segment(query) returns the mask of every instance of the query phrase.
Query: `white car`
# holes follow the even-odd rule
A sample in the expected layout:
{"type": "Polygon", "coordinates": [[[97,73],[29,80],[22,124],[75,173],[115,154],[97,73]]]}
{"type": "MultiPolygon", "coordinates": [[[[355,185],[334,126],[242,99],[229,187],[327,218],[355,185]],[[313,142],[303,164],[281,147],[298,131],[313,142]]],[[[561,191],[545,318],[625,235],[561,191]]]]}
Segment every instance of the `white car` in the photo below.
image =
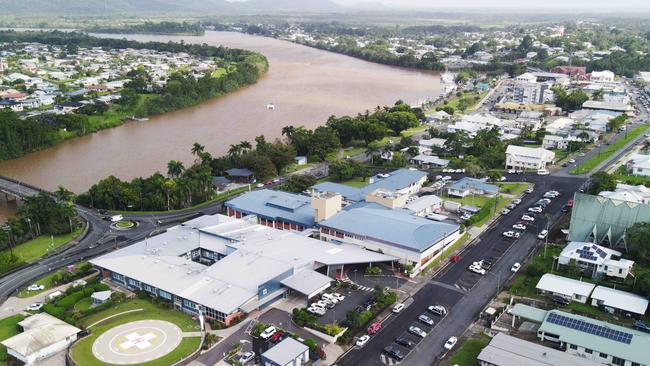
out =
{"type": "Polygon", "coordinates": [[[523,215],[521,219],[525,221],[529,221],[532,222],[535,220],[534,217],[527,215],[523,215]]]}
{"type": "Polygon", "coordinates": [[[330,294],[327,293],[322,295],[323,301],[333,303],[331,304],[336,304],[340,301],[338,299],[330,294]]]}
{"type": "Polygon", "coordinates": [[[370,336],[368,335],[362,335],[356,342],[356,346],[361,347],[362,347],[366,344],[367,344],[370,339],[370,336]]]}
{"type": "Polygon", "coordinates": [[[269,326],[271,327],[266,328],[260,335],[261,338],[266,340],[272,336],[277,332],[277,329],[273,326],[269,326]]]}
{"type": "Polygon", "coordinates": [[[418,327],[414,326],[410,326],[409,328],[409,332],[420,337],[425,338],[427,334],[425,331],[418,327]]]}
{"type": "Polygon", "coordinates": [[[539,213],[543,212],[542,211],[542,208],[537,206],[532,207],[528,208],[528,212],[539,213]]]}
{"type": "Polygon", "coordinates": [[[526,230],[526,225],[520,224],[516,224],[512,226],[514,229],[521,230],[526,230]]]}
{"type": "Polygon", "coordinates": [[[521,199],[513,199],[512,202],[513,204],[517,205],[521,203],[521,199]]]}
{"type": "Polygon", "coordinates": [[[507,173],[510,174],[515,174],[516,172],[516,170],[514,169],[511,169],[507,170],[507,173]]]}
{"type": "Polygon", "coordinates": [[[264,184],[263,183],[259,183],[255,186],[258,188],[263,188],[264,186],[264,184]]]}
{"type": "Polygon", "coordinates": [[[528,193],[532,193],[534,192],[534,188],[532,187],[530,187],[526,189],[525,192],[528,193]]]}
{"type": "Polygon", "coordinates": [[[503,233],[503,237],[504,236],[508,238],[519,238],[520,234],[519,232],[511,231],[507,231],[503,233]]]}
{"type": "Polygon", "coordinates": [[[322,308],[318,307],[311,307],[306,310],[309,312],[309,313],[320,316],[324,315],[326,312],[326,310],[322,308]]]}
{"type": "Polygon", "coordinates": [[[501,214],[503,215],[507,215],[509,212],[510,214],[510,210],[506,208],[505,208],[501,210],[501,214]]]}
{"type": "Polygon", "coordinates": [[[402,311],[405,307],[406,306],[402,303],[400,303],[396,305],[392,310],[393,313],[398,313],[402,311]]]}
{"type": "Polygon", "coordinates": [[[345,296],[338,293],[332,293],[331,295],[336,298],[336,299],[340,301],[339,302],[344,300],[346,298],[345,296]]]}
{"type": "Polygon", "coordinates": [[[73,287],[85,286],[87,283],[86,281],[82,279],[77,279],[79,280],[75,280],[72,284],[72,288],[73,287]]]}
{"type": "Polygon", "coordinates": [[[27,287],[28,292],[29,291],[37,291],[44,290],[44,285],[37,284],[33,284],[27,287]]]}
{"type": "Polygon", "coordinates": [[[486,271],[481,266],[477,266],[473,264],[469,266],[469,270],[473,272],[481,275],[485,275],[486,271]]]}
{"type": "Polygon", "coordinates": [[[548,233],[547,229],[543,230],[539,233],[537,237],[540,239],[545,239],[547,237],[548,233]]]}
{"type": "Polygon", "coordinates": [[[27,306],[26,309],[28,311],[36,311],[40,310],[43,306],[43,305],[44,304],[36,302],[38,303],[33,303],[27,306]]]}
{"type": "Polygon", "coordinates": [[[454,347],[458,340],[457,338],[452,336],[453,337],[450,337],[444,345],[444,348],[448,350],[450,350],[454,347]]]}
{"type": "Polygon", "coordinates": [[[571,158],[568,162],[572,164],[576,162],[576,160],[572,158],[572,160],[571,158]]]}
{"type": "Polygon", "coordinates": [[[519,262],[516,262],[511,268],[511,272],[515,273],[519,270],[521,266],[519,262]]]}
{"type": "Polygon", "coordinates": [[[247,351],[240,355],[241,356],[237,359],[238,363],[244,365],[251,361],[252,361],[255,356],[255,352],[251,351],[247,351]]]}
{"type": "Polygon", "coordinates": [[[501,181],[502,182],[507,180],[507,178],[503,176],[502,175],[499,179],[499,181],[501,181]]]}

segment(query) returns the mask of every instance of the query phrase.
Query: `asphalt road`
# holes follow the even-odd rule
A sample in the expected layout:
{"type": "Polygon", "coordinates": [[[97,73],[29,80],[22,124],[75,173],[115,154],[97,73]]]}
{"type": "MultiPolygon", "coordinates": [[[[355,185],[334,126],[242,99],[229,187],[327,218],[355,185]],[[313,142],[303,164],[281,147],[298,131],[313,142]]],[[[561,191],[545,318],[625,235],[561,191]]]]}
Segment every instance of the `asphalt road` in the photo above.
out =
{"type": "MultiPolygon", "coordinates": [[[[585,182],[585,178],[526,175],[525,179],[535,183],[535,191],[522,199],[522,203],[509,214],[499,219],[482,235],[475,239],[461,255],[461,259],[458,263],[450,264],[413,296],[413,302],[400,314],[390,316],[378,334],[362,349],[354,349],[339,361],[337,365],[379,365],[397,363],[380,354],[384,347],[393,344],[394,339],[407,332],[409,326],[417,321],[417,316],[427,312],[426,308],[435,303],[444,304],[450,311],[444,319],[434,318],[436,325],[432,328],[426,327],[428,334],[400,364],[407,365],[431,365],[444,355],[443,343],[451,336],[460,336],[477,317],[479,313],[497,292],[497,282],[501,288],[513,275],[509,268],[516,262],[521,262],[540,241],[536,237],[538,228],[542,229],[546,227],[545,213],[555,217],[559,216],[562,207],[585,182]],[[548,190],[558,190],[562,195],[551,202],[543,214],[537,214],[535,226],[528,227],[526,232],[517,240],[509,239],[502,236],[503,231],[511,230],[512,225],[520,220],[522,214],[548,190]],[[495,258],[495,263],[485,276],[474,274],[466,269],[473,262],[489,256],[495,258]]],[[[404,354],[409,350],[400,346],[404,354]]],[[[412,340],[416,340],[416,336],[408,335],[412,340]]],[[[512,177],[520,180],[523,176],[512,177]]]]}

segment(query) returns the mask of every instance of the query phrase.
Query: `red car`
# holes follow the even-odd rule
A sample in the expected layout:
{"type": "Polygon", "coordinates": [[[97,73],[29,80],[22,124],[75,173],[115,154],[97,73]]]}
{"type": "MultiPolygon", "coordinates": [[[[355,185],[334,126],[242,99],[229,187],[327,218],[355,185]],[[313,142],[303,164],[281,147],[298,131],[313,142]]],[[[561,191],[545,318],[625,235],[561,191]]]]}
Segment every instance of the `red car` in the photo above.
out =
{"type": "Polygon", "coordinates": [[[460,261],[461,257],[458,255],[453,255],[455,256],[450,257],[450,259],[452,263],[456,263],[460,261]]]}
{"type": "Polygon", "coordinates": [[[571,200],[568,200],[567,205],[567,207],[572,208],[574,202],[573,199],[569,199],[571,200]]]}
{"type": "Polygon", "coordinates": [[[280,331],[279,331],[275,333],[274,333],[272,337],[270,339],[271,342],[276,343],[280,340],[281,340],[284,335],[284,332],[280,331]]]}
{"type": "Polygon", "coordinates": [[[372,335],[376,333],[380,330],[382,325],[381,322],[375,322],[368,327],[367,332],[368,334],[372,335]]]}

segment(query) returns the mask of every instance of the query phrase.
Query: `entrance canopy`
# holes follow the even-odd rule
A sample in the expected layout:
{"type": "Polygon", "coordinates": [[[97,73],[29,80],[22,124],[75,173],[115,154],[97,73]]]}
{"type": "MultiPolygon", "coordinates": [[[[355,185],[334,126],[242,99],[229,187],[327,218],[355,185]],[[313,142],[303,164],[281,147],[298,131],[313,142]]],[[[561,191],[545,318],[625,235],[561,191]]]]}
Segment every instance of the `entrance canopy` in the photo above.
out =
{"type": "Polygon", "coordinates": [[[295,274],[282,280],[281,283],[286,286],[305,295],[310,298],[318,294],[329,287],[333,279],[327,276],[312,270],[303,270],[295,274]]]}

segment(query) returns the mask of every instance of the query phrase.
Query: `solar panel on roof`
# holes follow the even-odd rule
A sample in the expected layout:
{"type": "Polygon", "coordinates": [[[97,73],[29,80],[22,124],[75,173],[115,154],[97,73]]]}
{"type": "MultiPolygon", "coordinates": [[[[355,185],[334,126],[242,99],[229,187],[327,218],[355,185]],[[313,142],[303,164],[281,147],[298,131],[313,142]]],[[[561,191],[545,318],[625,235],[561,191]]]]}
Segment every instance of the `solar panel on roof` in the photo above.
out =
{"type": "Polygon", "coordinates": [[[608,254],[601,249],[599,247],[597,250],[598,255],[602,258],[605,258],[607,255],[608,254]]]}
{"type": "Polygon", "coordinates": [[[568,317],[555,313],[550,313],[546,320],[551,323],[587,333],[603,337],[608,339],[627,344],[630,344],[633,336],[632,334],[603,326],[591,323],[581,320],[568,317]]]}

